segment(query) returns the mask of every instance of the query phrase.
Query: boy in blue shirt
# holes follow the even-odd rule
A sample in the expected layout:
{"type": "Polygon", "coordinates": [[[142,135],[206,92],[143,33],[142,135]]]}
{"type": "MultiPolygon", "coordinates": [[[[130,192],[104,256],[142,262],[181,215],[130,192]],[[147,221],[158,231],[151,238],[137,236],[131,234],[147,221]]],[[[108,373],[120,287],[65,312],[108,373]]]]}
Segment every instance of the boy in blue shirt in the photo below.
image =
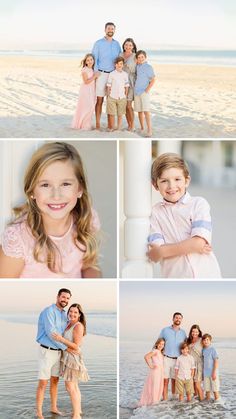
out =
{"type": "Polygon", "coordinates": [[[204,384],[204,388],[206,392],[206,400],[210,400],[211,392],[213,390],[215,401],[216,401],[220,398],[219,387],[218,359],[218,355],[215,349],[211,344],[212,340],[212,336],[208,334],[204,334],[202,337],[203,351],[203,366],[204,384]]]}
{"type": "Polygon", "coordinates": [[[139,121],[142,133],[144,130],[144,118],[146,121],[147,127],[147,131],[146,136],[151,138],[152,134],[152,130],[150,110],[150,101],[149,92],[155,82],[155,75],[152,66],[148,64],[146,60],[147,56],[145,51],[140,50],[136,53],[137,65],[136,69],[137,77],[135,82],[134,91],[134,110],[138,112],[139,121]]]}

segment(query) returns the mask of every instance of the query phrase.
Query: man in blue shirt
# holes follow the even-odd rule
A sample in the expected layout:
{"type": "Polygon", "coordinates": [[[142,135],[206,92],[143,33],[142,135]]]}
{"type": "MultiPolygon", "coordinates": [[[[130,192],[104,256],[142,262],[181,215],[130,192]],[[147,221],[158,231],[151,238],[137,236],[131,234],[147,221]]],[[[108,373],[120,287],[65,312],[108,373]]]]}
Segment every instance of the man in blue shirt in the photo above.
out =
{"type": "Polygon", "coordinates": [[[177,358],[180,354],[180,344],[185,341],[187,337],[185,331],[182,329],[180,327],[183,317],[182,313],[176,312],[173,316],[173,324],[161,330],[159,337],[165,339],[164,356],[164,385],[163,396],[164,400],[168,400],[168,388],[169,380],[171,377],[172,387],[172,395],[175,395],[175,366],[177,358]]]}
{"type": "Polygon", "coordinates": [[[52,333],[55,332],[62,335],[64,333],[67,323],[67,315],[65,309],[71,297],[71,291],[65,288],[61,288],[58,293],[56,303],[44,309],[40,314],[38,322],[38,330],[36,339],[40,346],[39,349],[39,379],[36,396],[37,413],[37,417],[43,419],[42,409],[46,387],[49,379],[50,379],[51,412],[59,415],[60,413],[57,407],[57,394],[59,377],[61,350],[66,350],[67,348],[65,345],[52,339],[52,333]]]}
{"type": "MultiPolygon", "coordinates": [[[[97,100],[95,109],[96,117],[96,129],[100,129],[100,122],[104,97],[106,94],[106,87],[109,74],[111,72],[115,69],[114,60],[120,55],[122,51],[119,43],[115,40],[113,38],[115,31],[115,24],[111,22],[107,22],[105,26],[105,37],[96,41],[93,47],[92,52],[94,56],[95,60],[95,65],[94,70],[99,72],[100,74],[96,81],[96,92],[97,100]]],[[[108,128],[110,128],[110,119],[108,114],[108,128]]]]}

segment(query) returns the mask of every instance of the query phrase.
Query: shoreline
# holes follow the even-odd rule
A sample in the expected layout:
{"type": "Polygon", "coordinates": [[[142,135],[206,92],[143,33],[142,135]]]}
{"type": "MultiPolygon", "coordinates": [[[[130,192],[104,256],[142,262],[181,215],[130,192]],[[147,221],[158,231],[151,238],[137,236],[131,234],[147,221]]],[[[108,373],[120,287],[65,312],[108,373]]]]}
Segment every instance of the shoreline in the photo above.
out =
{"type": "MultiPolygon", "coordinates": [[[[151,63],[155,65],[186,65],[214,67],[225,68],[236,68],[236,56],[230,59],[226,57],[217,60],[213,58],[215,52],[225,52],[223,50],[190,50],[186,49],[170,50],[158,50],[146,49],[147,55],[151,63]],[[201,55],[195,55],[197,52],[202,53],[202,60],[200,59],[201,55]],[[186,53],[187,51],[189,54],[189,59],[186,53]],[[208,58],[205,53],[209,53],[208,58]],[[213,55],[211,58],[211,52],[213,55]]],[[[65,50],[67,49],[47,50],[43,49],[37,50],[19,50],[8,51],[0,50],[0,56],[3,58],[30,58],[58,59],[77,60],[75,59],[81,60],[90,49],[89,48],[82,50],[65,50]]],[[[236,54],[236,50],[226,50],[226,52],[231,52],[236,54]]]]}

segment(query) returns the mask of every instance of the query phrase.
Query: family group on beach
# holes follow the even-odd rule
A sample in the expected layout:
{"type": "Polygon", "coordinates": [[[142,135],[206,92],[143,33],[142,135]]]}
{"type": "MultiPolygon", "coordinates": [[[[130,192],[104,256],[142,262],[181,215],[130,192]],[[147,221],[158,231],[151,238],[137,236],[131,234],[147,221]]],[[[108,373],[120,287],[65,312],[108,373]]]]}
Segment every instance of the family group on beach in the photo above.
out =
{"type": "Polygon", "coordinates": [[[185,332],[180,326],[184,316],[179,312],[173,313],[173,321],[172,325],[162,329],[158,339],[155,343],[152,351],[145,355],[145,360],[150,370],[144,386],[139,404],[139,407],[143,406],[154,405],[162,400],[167,401],[169,380],[171,380],[171,387],[173,399],[177,395],[180,402],[184,401],[184,396],[186,392],[187,401],[190,402],[193,395],[201,401],[203,401],[205,391],[205,399],[209,401],[213,392],[215,402],[220,400],[219,368],[218,355],[212,343],[212,337],[209,333],[202,334],[200,327],[196,324],[192,325],[188,337],[185,332]],[[201,385],[204,384],[204,391],[201,385]]]}
{"type": "Polygon", "coordinates": [[[66,314],[65,307],[67,306],[72,295],[70,290],[62,287],[58,292],[56,299],[56,303],[44,309],[40,314],[38,322],[38,330],[36,339],[39,345],[39,360],[38,383],[36,397],[37,419],[44,419],[43,412],[43,404],[46,387],[50,380],[50,393],[51,403],[50,412],[59,416],[63,416],[57,405],[57,398],[59,377],[63,377],[65,383],[65,387],[70,397],[73,410],[72,419],[81,419],[81,397],[78,382],[86,382],[90,379],[87,370],[84,364],[81,348],[83,338],[86,334],[86,320],[85,315],[80,304],[76,303],[71,305],[66,314]]]}
{"type": "Polygon", "coordinates": [[[150,137],[152,136],[152,130],[150,108],[150,98],[149,93],[155,81],[155,75],[152,66],[147,63],[147,55],[145,51],[141,50],[137,50],[136,44],[132,38],[127,38],[124,42],[121,49],[120,44],[113,38],[115,31],[115,24],[108,21],[105,25],[105,36],[94,43],[92,53],[87,53],[82,62],[82,81],[76,110],[71,127],[75,129],[92,130],[92,118],[95,110],[96,120],[96,129],[100,131],[101,127],[100,122],[104,97],[106,97],[107,131],[122,130],[122,119],[125,114],[129,131],[134,131],[134,111],[138,112],[138,116],[140,125],[140,135],[150,137]],[[117,127],[115,124],[115,118],[117,118],[117,127]],[[144,130],[146,121],[147,131],[144,130]],[[134,109],[132,106],[134,100],[134,109]]]}

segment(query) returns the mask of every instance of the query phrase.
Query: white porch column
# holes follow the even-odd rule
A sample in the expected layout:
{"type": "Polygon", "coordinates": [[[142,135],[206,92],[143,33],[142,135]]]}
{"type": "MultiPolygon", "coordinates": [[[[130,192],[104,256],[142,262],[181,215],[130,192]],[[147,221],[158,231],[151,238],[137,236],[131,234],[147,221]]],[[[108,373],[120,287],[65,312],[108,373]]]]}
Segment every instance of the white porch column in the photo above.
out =
{"type": "Polygon", "coordinates": [[[10,220],[12,216],[12,208],[24,202],[23,181],[24,174],[26,167],[33,152],[38,148],[39,144],[44,143],[37,140],[22,140],[18,139],[13,141],[9,140],[4,140],[0,141],[0,215],[0,234],[2,233],[6,225],[10,220]]]}
{"type": "Polygon", "coordinates": [[[122,278],[151,278],[153,275],[152,265],[147,260],[146,254],[147,250],[147,238],[149,234],[149,227],[150,225],[149,218],[151,211],[151,183],[150,179],[151,159],[151,140],[145,140],[143,141],[125,141],[124,152],[124,211],[126,218],[124,228],[124,246],[125,262],[122,271],[122,278]]]}
{"type": "Polygon", "coordinates": [[[179,140],[158,140],[157,143],[158,155],[169,152],[174,153],[181,154],[181,141],[179,140]]]}

